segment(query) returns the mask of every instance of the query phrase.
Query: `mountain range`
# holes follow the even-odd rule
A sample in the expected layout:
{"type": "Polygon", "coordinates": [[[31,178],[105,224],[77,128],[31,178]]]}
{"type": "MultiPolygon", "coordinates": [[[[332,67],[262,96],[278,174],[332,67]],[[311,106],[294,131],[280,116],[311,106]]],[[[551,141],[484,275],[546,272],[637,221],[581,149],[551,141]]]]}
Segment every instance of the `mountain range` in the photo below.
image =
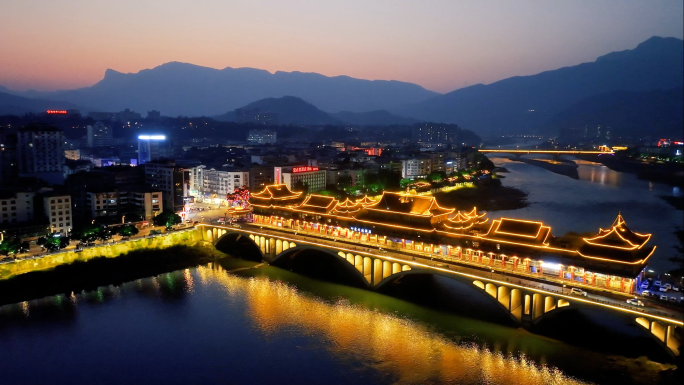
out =
{"type": "Polygon", "coordinates": [[[684,45],[681,39],[654,37],[638,45],[635,49],[610,53],[600,57],[596,61],[527,76],[512,77],[487,85],[477,85],[464,88],[417,103],[389,111],[402,115],[425,120],[455,123],[472,130],[481,135],[498,135],[512,133],[528,133],[538,130],[557,114],[579,101],[594,95],[615,91],[644,91],[681,87],[684,83],[684,45]]]}
{"type": "MultiPolygon", "coordinates": [[[[623,96],[630,100],[629,92],[644,93],[642,97],[677,97],[671,93],[660,95],[647,93],[656,90],[672,90],[684,86],[684,44],[681,39],[653,37],[640,44],[634,49],[610,53],[591,62],[544,72],[535,75],[511,77],[488,85],[479,84],[443,94],[436,93],[414,84],[396,81],[363,80],[344,76],[330,77],[314,73],[290,72],[271,72],[249,68],[227,68],[220,70],[183,63],[173,62],[135,73],[125,74],[109,69],[101,81],[92,86],[74,90],[49,92],[18,92],[0,88],[0,92],[39,99],[36,103],[3,95],[0,99],[0,113],[24,113],[35,107],[66,108],[61,102],[84,110],[117,111],[127,108],[140,112],[157,109],[167,116],[219,116],[231,120],[229,111],[255,103],[275,103],[267,100],[292,96],[309,102],[318,112],[310,108],[302,110],[298,117],[280,109],[281,122],[288,124],[312,124],[307,122],[370,124],[379,121],[389,124],[405,124],[414,120],[453,123],[484,136],[518,133],[550,133],[573,121],[568,115],[608,97],[615,104],[618,92],[626,92],[623,96]]],[[[288,103],[282,100],[267,108],[281,108],[288,103]]],[[[632,104],[635,113],[639,111],[638,105],[632,104]]],[[[677,115],[677,109],[667,112],[677,115]]],[[[297,108],[305,107],[297,101],[297,108]]]]}

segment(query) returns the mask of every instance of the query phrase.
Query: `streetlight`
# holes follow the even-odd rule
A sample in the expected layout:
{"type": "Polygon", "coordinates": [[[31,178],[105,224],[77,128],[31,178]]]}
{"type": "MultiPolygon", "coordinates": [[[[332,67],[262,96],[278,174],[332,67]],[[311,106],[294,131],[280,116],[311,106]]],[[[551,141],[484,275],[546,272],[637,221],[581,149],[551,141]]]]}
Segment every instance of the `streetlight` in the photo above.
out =
{"type": "Polygon", "coordinates": [[[125,222],[125,217],[127,216],[123,215],[122,216],[122,224],[126,223],[125,222]]]}
{"type": "Polygon", "coordinates": [[[562,294],[566,294],[564,292],[564,290],[566,286],[567,285],[563,284],[562,294]]]}
{"type": "Polygon", "coordinates": [[[493,275],[494,271],[492,268],[490,278],[493,278],[493,275]]]}

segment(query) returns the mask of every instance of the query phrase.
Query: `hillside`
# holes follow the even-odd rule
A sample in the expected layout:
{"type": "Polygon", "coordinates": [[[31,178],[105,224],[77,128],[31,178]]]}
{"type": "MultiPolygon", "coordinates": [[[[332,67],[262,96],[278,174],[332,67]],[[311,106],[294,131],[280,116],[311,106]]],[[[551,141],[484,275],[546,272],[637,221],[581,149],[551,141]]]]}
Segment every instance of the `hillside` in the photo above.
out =
{"type": "Polygon", "coordinates": [[[67,102],[37,99],[27,98],[10,94],[4,92],[0,92],[0,115],[23,115],[27,113],[37,113],[44,112],[49,109],[72,109],[83,110],[83,108],[67,102]]]}
{"type": "MultiPolygon", "coordinates": [[[[253,110],[257,109],[261,112],[275,113],[277,116],[278,124],[289,125],[341,125],[341,121],[320,110],[315,106],[299,98],[291,96],[286,96],[279,98],[268,98],[256,101],[248,104],[242,108],[246,110],[253,110]]],[[[231,112],[215,117],[216,120],[223,121],[235,121],[235,110],[231,112]]]]}
{"type": "Polygon", "coordinates": [[[361,112],[356,113],[348,111],[341,111],[330,115],[346,123],[358,125],[378,126],[401,125],[409,125],[419,122],[416,119],[403,117],[392,114],[385,110],[375,110],[377,111],[361,112]]]}
{"type": "Polygon", "coordinates": [[[545,126],[545,130],[551,135],[558,135],[559,131],[573,128],[594,127],[599,125],[610,128],[610,137],[638,137],[647,134],[656,137],[668,137],[681,138],[684,125],[684,87],[679,87],[671,89],[641,92],[627,91],[618,91],[597,95],[581,100],[554,116],[545,126]]]}
{"type": "Polygon", "coordinates": [[[484,136],[515,133],[527,133],[537,131],[557,114],[581,100],[597,94],[621,90],[630,91],[643,91],[681,87],[684,83],[684,43],[679,39],[654,37],[638,45],[635,49],[611,53],[600,57],[594,62],[544,72],[535,75],[508,78],[488,85],[476,85],[458,90],[390,111],[401,115],[425,120],[457,123],[484,136]]]}
{"type": "Polygon", "coordinates": [[[135,73],[125,74],[109,69],[101,81],[90,87],[67,91],[21,93],[22,96],[45,98],[87,105],[103,111],[118,111],[127,108],[142,112],[155,109],[167,116],[212,116],[244,106],[253,101],[268,98],[278,98],[290,95],[309,101],[325,111],[365,111],[383,109],[424,100],[438,94],[414,84],[399,81],[369,80],[357,79],[345,76],[330,77],[314,73],[290,72],[274,72],[249,68],[236,68],[214,69],[185,63],[171,62],[135,73]]]}

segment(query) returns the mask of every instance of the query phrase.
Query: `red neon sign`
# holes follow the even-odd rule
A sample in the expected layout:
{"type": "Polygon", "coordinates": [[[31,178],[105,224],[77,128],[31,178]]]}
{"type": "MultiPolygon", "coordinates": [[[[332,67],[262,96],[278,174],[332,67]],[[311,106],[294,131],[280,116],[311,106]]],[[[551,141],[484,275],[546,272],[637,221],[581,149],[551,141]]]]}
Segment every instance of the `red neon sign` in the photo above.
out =
{"type": "Polygon", "coordinates": [[[298,173],[307,172],[318,171],[319,169],[318,167],[304,166],[300,167],[295,167],[292,169],[292,173],[298,173]]]}
{"type": "Polygon", "coordinates": [[[47,114],[67,114],[67,111],[65,110],[47,110],[47,114]]]}

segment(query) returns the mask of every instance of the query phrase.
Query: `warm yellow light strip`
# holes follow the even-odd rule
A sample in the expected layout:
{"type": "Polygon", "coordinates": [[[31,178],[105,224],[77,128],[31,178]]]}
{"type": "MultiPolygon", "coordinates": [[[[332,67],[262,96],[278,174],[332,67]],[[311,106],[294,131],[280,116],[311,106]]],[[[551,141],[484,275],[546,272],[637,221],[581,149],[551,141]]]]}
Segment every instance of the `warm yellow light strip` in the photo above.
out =
{"type": "Polygon", "coordinates": [[[607,261],[624,264],[634,265],[644,263],[647,261],[654,252],[657,246],[654,246],[650,253],[644,258],[638,261],[634,262],[628,262],[617,260],[607,258],[591,256],[582,254],[579,250],[577,253],[581,256],[586,258],[598,260],[607,261]]]}
{"type": "Polygon", "coordinates": [[[478,152],[489,153],[521,153],[528,154],[537,153],[564,154],[614,154],[614,151],[594,151],[572,150],[501,150],[479,149],[478,152]]]}
{"type": "MultiPolygon", "coordinates": [[[[620,307],[562,294],[553,293],[543,290],[492,279],[488,279],[484,277],[471,274],[458,272],[448,269],[428,265],[418,262],[401,259],[385,255],[380,255],[337,246],[333,247],[340,251],[351,252],[357,254],[361,254],[381,259],[394,261],[400,263],[439,271],[455,275],[496,283],[502,285],[554,296],[593,305],[612,309],[632,314],[634,314],[672,323],[678,325],[684,325],[684,322],[674,319],[654,315],[635,310],[620,307]]],[[[208,226],[240,232],[262,235],[264,234],[273,236],[272,234],[264,233],[242,229],[236,229],[231,227],[214,225],[200,224],[203,227],[208,226]]],[[[298,243],[303,243],[315,246],[322,247],[320,244],[300,239],[291,238],[277,235],[282,240],[286,240],[298,243]]]]}
{"type": "Polygon", "coordinates": [[[539,237],[543,228],[545,227],[543,223],[538,221],[521,220],[509,218],[502,218],[498,221],[499,224],[494,231],[495,233],[529,238],[535,239],[539,237]],[[537,234],[533,236],[529,235],[524,235],[522,234],[499,231],[499,229],[504,220],[507,220],[513,222],[519,222],[536,224],[540,225],[537,234]]]}

